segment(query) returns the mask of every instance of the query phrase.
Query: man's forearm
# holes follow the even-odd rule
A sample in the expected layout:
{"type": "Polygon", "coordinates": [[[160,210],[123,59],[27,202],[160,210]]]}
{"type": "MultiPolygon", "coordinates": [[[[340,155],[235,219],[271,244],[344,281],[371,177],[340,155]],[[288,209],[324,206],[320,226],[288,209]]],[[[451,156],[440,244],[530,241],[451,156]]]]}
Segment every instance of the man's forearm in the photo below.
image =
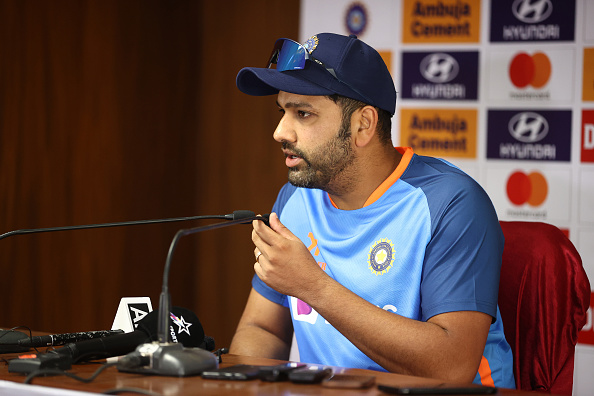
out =
{"type": "Polygon", "coordinates": [[[326,279],[325,285],[317,289],[319,293],[311,294],[306,302],[364,353],[387,370],[392,372],[445,379],[463,382],[472,382],[477,370],[485,343],[490,322],[490,316],[477,312],[455,312],[439,315],[427,322],[422,322],[400,316],[383,310],[364,300],[333,280],[326,279]],[[350,309],[337,310],[329,302],[339,298],[350,309]],[[328,298],[325,293],[332,295],[334,299],[328,298]]]}
{"type": "Polygon", "coordinates": [[[230,347],[230,353],[242,355],[281,359],[288,360],[293,331],[289,309],[270,301],[252,289],[245,308],[230,347]]]}
{"type": "Polygon", "coordinates": [[[289,357],[290,346],[287,342],[259,327],[251,325],[245,325],[238,328],[232,340],[229,352],[235,354],[247,356],[253,356],[287,360],[289,357]]]}

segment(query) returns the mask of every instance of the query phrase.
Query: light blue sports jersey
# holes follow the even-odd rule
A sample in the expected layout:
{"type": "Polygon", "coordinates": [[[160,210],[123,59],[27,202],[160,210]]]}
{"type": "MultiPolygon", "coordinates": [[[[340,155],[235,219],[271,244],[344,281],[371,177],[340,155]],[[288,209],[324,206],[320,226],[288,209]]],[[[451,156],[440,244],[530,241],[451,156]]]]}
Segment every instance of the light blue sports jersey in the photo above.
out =
{"type": "MultiPolygon", "coordinates": [[[[299,188],[286,184],[282,189],[273,208],[284,225],[303,241],[324,271],[335,280],[364,299],[389,312],[422,321],[441,313],[468,310],[484,312],[494,317],[483,358],[475,383],[515,389],[511,350],[504,337],[501,319],[497,306],[499,278],[503,245],[503,235],[492,203],[482,188],[459,169],[442,160],[417,155],[407,148],[397,169],[374,193],[363,208],[349,211],[337,209],[327,193],[322,190],[299,188]]],[[[256,291],[270,300],[290,308],[301,361],[311,363],[386,371],[366,356],[307,304],[293,297],[282,295],[266,285],[255,275],[252,284],[256,291]]],[[[345,309],[337,299],[335,309],[345,309]]]]}

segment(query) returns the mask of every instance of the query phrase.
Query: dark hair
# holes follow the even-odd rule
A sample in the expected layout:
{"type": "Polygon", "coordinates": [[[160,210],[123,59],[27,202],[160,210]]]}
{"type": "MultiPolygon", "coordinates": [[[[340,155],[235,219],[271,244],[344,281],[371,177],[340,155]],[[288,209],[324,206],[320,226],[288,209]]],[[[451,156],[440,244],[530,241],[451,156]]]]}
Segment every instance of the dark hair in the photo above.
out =
{"type": "MultiPolygon", "coordinates": [[[[346,123],[350,124],[350,118],[355,111],[367,105],[366,103],[337,94],[333,94],[326,97],[341,107],[342,113],[342,119],[343,125],[346,123]]],[[[391,119],[392,115],[387,111],[374,106],[374,107],[378,113],[378,121],[377,125],[378,137],[383,144],[388,144],[392,147],[391,132],[391,119]]]]}

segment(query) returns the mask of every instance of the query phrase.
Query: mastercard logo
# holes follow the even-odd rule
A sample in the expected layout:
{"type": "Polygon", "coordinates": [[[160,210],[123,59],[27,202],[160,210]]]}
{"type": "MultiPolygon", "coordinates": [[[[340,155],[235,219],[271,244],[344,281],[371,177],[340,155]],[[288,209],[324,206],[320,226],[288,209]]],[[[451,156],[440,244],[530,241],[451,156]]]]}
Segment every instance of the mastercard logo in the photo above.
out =
{"type": "Polygon", "coordinates": [[[535,88],[542,88],[549,81],[551,74],[551,62],[547,55],[541,52],[537,52],[532,55],[523,52],[515,55],[509,66],[509,76],[512,84],[518,88],[524,88],[530,85],[535,88]]]}
{"type": "Polygon", "coordinates": [[[515,205],[522,205],[527,204],[534,207],[539,206],[546,200],[548,193],[548,184],[544,176],[539,172],[534,172],[527,174],[521,171],[516,171],[510,175],[506,187],[508,199],[515,205]]]}

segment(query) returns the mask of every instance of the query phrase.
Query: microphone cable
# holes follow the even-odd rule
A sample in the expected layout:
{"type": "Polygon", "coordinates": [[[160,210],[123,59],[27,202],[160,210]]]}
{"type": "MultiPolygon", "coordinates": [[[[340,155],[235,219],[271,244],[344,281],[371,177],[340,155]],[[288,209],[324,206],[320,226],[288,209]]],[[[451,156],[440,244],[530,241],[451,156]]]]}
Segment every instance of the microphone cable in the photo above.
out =
{"type": "MultiPolygon", "coordinates": [[[[89,377],[85,378],[65,370],[55,369],[46,369],[36,370],[26,376],[24,383],[27,384],[31,384],[34,378],[49,375],[63,375],[74,380],[88,384],[94,381],[105,370],[118,364],[116,361],[112,363],[104,363],[89,377]]],[[[159,393],[157,393],[141,388],[126,387],[124,388],[117,388],[111,389],[101,392],[101,394],[108,395],[116,395],[123,392],[134,393],[151,396],[163,396],[159,393]]]]}
{"type": "Polygon", "coordinates": [[[25,379],[24,384],[30,384],[35,377],[49,375],[64,375],[68,377],[84,383],[89,383],[93,381],[106,369],[113,366],[117,365],[117,361],[112,363],[106,363],[100,366],[91,376],[87,378],[81,377],[77,375],[67,371],[58,369],[44,369],[36,370],[30,373],[25,379]]]}
{"type": "MultiPolygon", "coordinates": [[[[105,369],[118,365],[117,361],[112,363],[104,363],[89,377],[85,378],[64,370],[56,369],[42,369],[31,372],[24,380],[24,384],[32,384],[33,379],[40,376],[55,375],[63,375],[83,383],[92,383],[105,369]]],[[[116,388],[108,390],[102,392],[102,394],[118,394],[123,392],[132,393],[136,393],[151,396],[162,396],[161,394],[140,388],[128,387],[121,388],[116,388]]]]}

